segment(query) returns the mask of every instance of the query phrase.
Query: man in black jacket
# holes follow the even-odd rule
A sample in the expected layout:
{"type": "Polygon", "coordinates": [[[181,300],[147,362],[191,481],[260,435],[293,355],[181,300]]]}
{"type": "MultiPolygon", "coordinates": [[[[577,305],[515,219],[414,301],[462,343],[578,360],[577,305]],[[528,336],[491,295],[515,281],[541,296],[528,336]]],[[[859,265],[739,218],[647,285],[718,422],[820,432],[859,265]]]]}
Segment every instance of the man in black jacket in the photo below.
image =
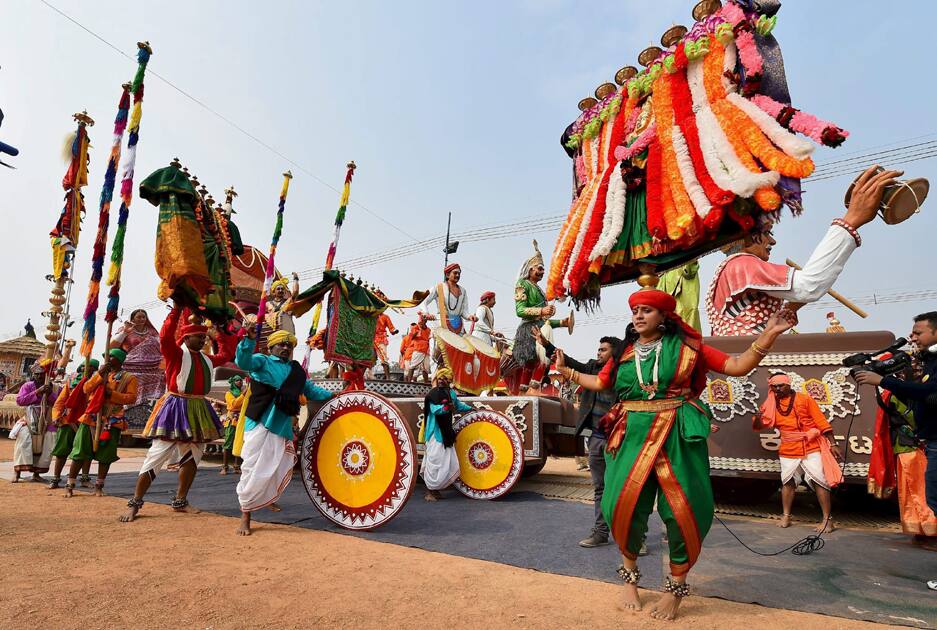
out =
{"type": "MultiPolygon", "coordinates": [[[[579,546],[591,548],[609,544],[609,527],[602,514],[601,503],[604,490],[604,478],[606,466],[604,456],[606,437],[599,426],[599,421],[616,401],[616,392],[612,389],[596,392],[583,389],[579,406],[579,417],[574,437],[577,441],[581,433],[586,429],[591,429],[591,435],[588,441],[588,459],[594,491],[595,522],[590,536],[580,542],[579,546]]],[[[583,363],[565,355],[566,366],[584,374],[595,375],[599,373],[607,361],[611,359],[622,340],[614,337],[602,337],[600,342],[596,358],[583,363]]],[[[556,348],[549,342],[541,338],[537,329],[533,335],[544,348],[548,357],[552,357],[556,348]]]]}
{"type": "Polygon", "coordinates": [[[925,451],[927,458],[927,468],[925,473],[926,499],[929,507],[937,514],[937,311],[916,315],[909,339],[918,349],[924,370],[917,382],[903,381],[891,376],[884,377],[869,371],[859,372],[856,376],[857,383],[877,386],[892,392],[911,407],[917,427],[917,437],[925,442],[925,451]]]}

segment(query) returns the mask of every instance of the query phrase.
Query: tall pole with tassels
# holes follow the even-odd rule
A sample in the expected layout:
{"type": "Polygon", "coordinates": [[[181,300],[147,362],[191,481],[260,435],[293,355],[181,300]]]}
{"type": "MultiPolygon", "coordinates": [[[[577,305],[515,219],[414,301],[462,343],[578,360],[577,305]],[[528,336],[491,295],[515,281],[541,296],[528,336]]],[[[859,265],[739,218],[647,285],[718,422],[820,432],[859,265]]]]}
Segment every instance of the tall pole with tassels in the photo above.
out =
{"type": "MultiPolygon", "coordinates": [[[[63,336],[62,316],[66,299],[65,283],[69,281],[69,271],[79,239],[81,217],[84,212],[84,199],[81,190],[87,183],[89,140],[86,127],[94,125],[94,120],[85,111],[72,115],[78,127],[69,147],[69,168],[62,182],[65,193],[65,203],[55,227],[50,233],[53,256],[53,273],[47,278],[55,282],[49,302],[52,306],[44,315],[49,317],[45,337],[47,341],[45,358],[50,361],[50,369],[46,369],[45,384],[50,384],[52,376],[51,362],[55,356],[58,345],[63,336]]],[[[30,428],[40,439],[33,439],[33,450],[36,455],[42,451],[47,415],[47,397],[43,394],[38,426],[30,428]]]]}
{"type": "MultiPolygon", "coordinates": [[[[350,187],[356,166],[355,161],[351,161],[346,165],[347,169],[338,212],[335,220],[333,238],[328,250],[324,270],[329,271],[333,266],[341,230],[345,217],[350,195],[350,187]]],[[[322,306],[321,300],[315,308],[308,336],[303,363],[303,367],[308,369],[311,352],[311,346],[309,342],[314,336],[318,328],[322,306]]]]}
{"type": "Polygon", "coordinates": [[[259,339],[265,315],[267,299],[275,276],[275,256],[279,239],[281,235],[283,226],[283,218],[290,181],[292,178],[291,171],[283,173],[284,178],[279,199],[276,221],[269,252],[265,274],[265,278],[258,307],[256,327],[256,334],[259,339]]]}
{"type": "Polygon", "coordinates": [[[111,249],[111,262],[108,274],[107,283],[110,287],[106,309],[105,320],[108,324],[106,342],[109,346],[114,321],[118,318],[118,311],[121,274],[124,254],[124,242],[129,211],[132,200],[134,172],[144,92],[144,73],[152,52],[149,42],[138,42],[138,68],[131,85],[133,104],[128,123],[128,138],[127,149],[122,169],[120,194],[121,198],[117,227],[111,249]]]}
{"type": "Polygon", "coordinates": [[[109,224],[109,215],[121,153],[122,144],[128,118],[130,103],[130,83],[124,83],[114,124],[112,144],[105,173],[99,204],[98,225],[92,253],[92,269],[86,304],[83,316],[84,320],[80,353],[85,358],[85,370],[88,370],[95,339],[96,322],[99,300],[100,282],[103,275],[103,269],[109,224]]]}

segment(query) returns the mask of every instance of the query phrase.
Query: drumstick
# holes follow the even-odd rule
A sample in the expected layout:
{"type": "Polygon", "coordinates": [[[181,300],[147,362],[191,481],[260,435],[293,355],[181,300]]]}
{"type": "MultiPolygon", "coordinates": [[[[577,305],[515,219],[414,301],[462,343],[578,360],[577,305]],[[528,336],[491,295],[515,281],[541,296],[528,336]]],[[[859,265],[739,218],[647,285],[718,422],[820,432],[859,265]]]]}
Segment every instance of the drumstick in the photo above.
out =
{"type": "MultiPolygon", "coordinates": [[[[861,309],[847,298],[839,293],[831,289],[826,293],[851,310],[856,314],[862,318],[868,318],[868,313],[861,309]]],[[[790,259],[786,259],[786,264],[791,267],[797,270],[802,270],[802,267],[790,259]]]]}

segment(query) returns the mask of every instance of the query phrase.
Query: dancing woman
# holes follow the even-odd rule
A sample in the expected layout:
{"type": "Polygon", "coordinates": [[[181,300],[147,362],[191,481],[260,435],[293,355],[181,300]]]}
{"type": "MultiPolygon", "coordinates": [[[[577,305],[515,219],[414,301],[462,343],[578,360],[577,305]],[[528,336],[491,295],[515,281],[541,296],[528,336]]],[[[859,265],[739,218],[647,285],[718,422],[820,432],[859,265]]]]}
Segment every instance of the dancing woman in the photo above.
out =
{"type": "Polygon", "coordinates": [[[702,543],[712,523],[714,504],[710,479],[707,440],[710,430],[711,411],[698,397],[706,385],[707,370],[732,376],[746,375],[767,355],[776,338],[791,326],[777,314],[770,319],[764,333],[745,352],[733,357],[702,343],[700,333],[686,325],[675,312],[675,298],[656,289],[642,289],[628,298],[633,317],[618,357],[608,362],[598,376],[586,375],[566,367],[562,351],[557,351],[557,366],[574,383],[596,392],[613,386],[619,401],[600,422],[608,438],[605,457],[607,464],[602,510],[623,555],[626,608],[641,609],[637,586],[640,576],[636,561],[655,502],[668,534],[671,574],[664,587],[665,594],[650,614],[657,619],[674,619],[682,598],[687,595],[686,576],[698,558],[702,543]]]}

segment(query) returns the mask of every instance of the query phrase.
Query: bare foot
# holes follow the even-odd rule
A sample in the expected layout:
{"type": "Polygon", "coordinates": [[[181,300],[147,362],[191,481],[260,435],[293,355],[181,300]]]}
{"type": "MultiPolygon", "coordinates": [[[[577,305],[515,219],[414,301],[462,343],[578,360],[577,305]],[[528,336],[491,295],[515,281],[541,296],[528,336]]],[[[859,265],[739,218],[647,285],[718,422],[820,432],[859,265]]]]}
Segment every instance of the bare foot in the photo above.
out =
{"type": "Polygon", "coordinates": [[[243,512],[241,519],[240,524],[235,533],[239,536],[249,536],[252,534],[251,525],[251,517],[249,512],[243,512]]]}
{"type": "Polygon", "coordinates": [[[73,497],[74,493],[74,486],[68,485],[66,485],[64,496],[65,498],[69,498],[73,497]]]}
{"type": "Polygon", "coordinates": [[[435,502],[439,500],[438,496],[437,495],[434,491],[427,491],[424,497],[425,500],[431,502],[435,502]]]}
{"type": "Polygon", "coordinates": [[[820,534],[833,532],[836,528],[832,518],[821,521],[814,529],[814,531],[820,534]]]}
{"type": "Polygon", "coordinates": [[[123,515],[119,517],[119,521],[124,523],[128,523],[134,521],[138,514],[139,508],[135,507],[130,507],[128,511],[123,515]]]}
{"type": "Polygon", "coordinates": [[[275,512],[281,512],[282,508],[278,503],[274,502],[269,505],[269,507],[270,511],[275,512]]]}
{"type": "Polygon", "coordinates": [[[623,606],[625,610],[638,611],[642,610],[642,602],[641,602],[637,586],[633,584],[624,583],[624,591],[623,606]]]}
{"type": "Polygon", "coordinates": [[[11,482],[12,483],[18,483],[21,481],[19,477],[14,477],[11,482]]]}
{"type": "Polygon", "coordinates": [[[80,482],[80,487],[84,488],[88,488],[92,486],[90,480],[82,479],[80,482]]]}
{"type": "Polygon", "coordinates": [[[228,474],[228,470],[227,467],[225,467],[220,470],[219,475],[226,475],[228,474]]]}
{"type": "Polygon", "coordinates": [[[661,598],[650,611],[650,616],[656,619],[671,621],[675,619],[682,599],[668,592],[663,594],[661,598]]]}
{"type": "Polygon", "coordinates": [[[104,491],[102,486],[98,486],[96,485],[92,496],[101,497],[105,496],[104,491]]]}
{"type": "Polygon", "coordinates": [[[783,514],[780,521],[777,526],[780,528],[787,528],[791,526],[791,516],[788,514],[783,514]]]}

